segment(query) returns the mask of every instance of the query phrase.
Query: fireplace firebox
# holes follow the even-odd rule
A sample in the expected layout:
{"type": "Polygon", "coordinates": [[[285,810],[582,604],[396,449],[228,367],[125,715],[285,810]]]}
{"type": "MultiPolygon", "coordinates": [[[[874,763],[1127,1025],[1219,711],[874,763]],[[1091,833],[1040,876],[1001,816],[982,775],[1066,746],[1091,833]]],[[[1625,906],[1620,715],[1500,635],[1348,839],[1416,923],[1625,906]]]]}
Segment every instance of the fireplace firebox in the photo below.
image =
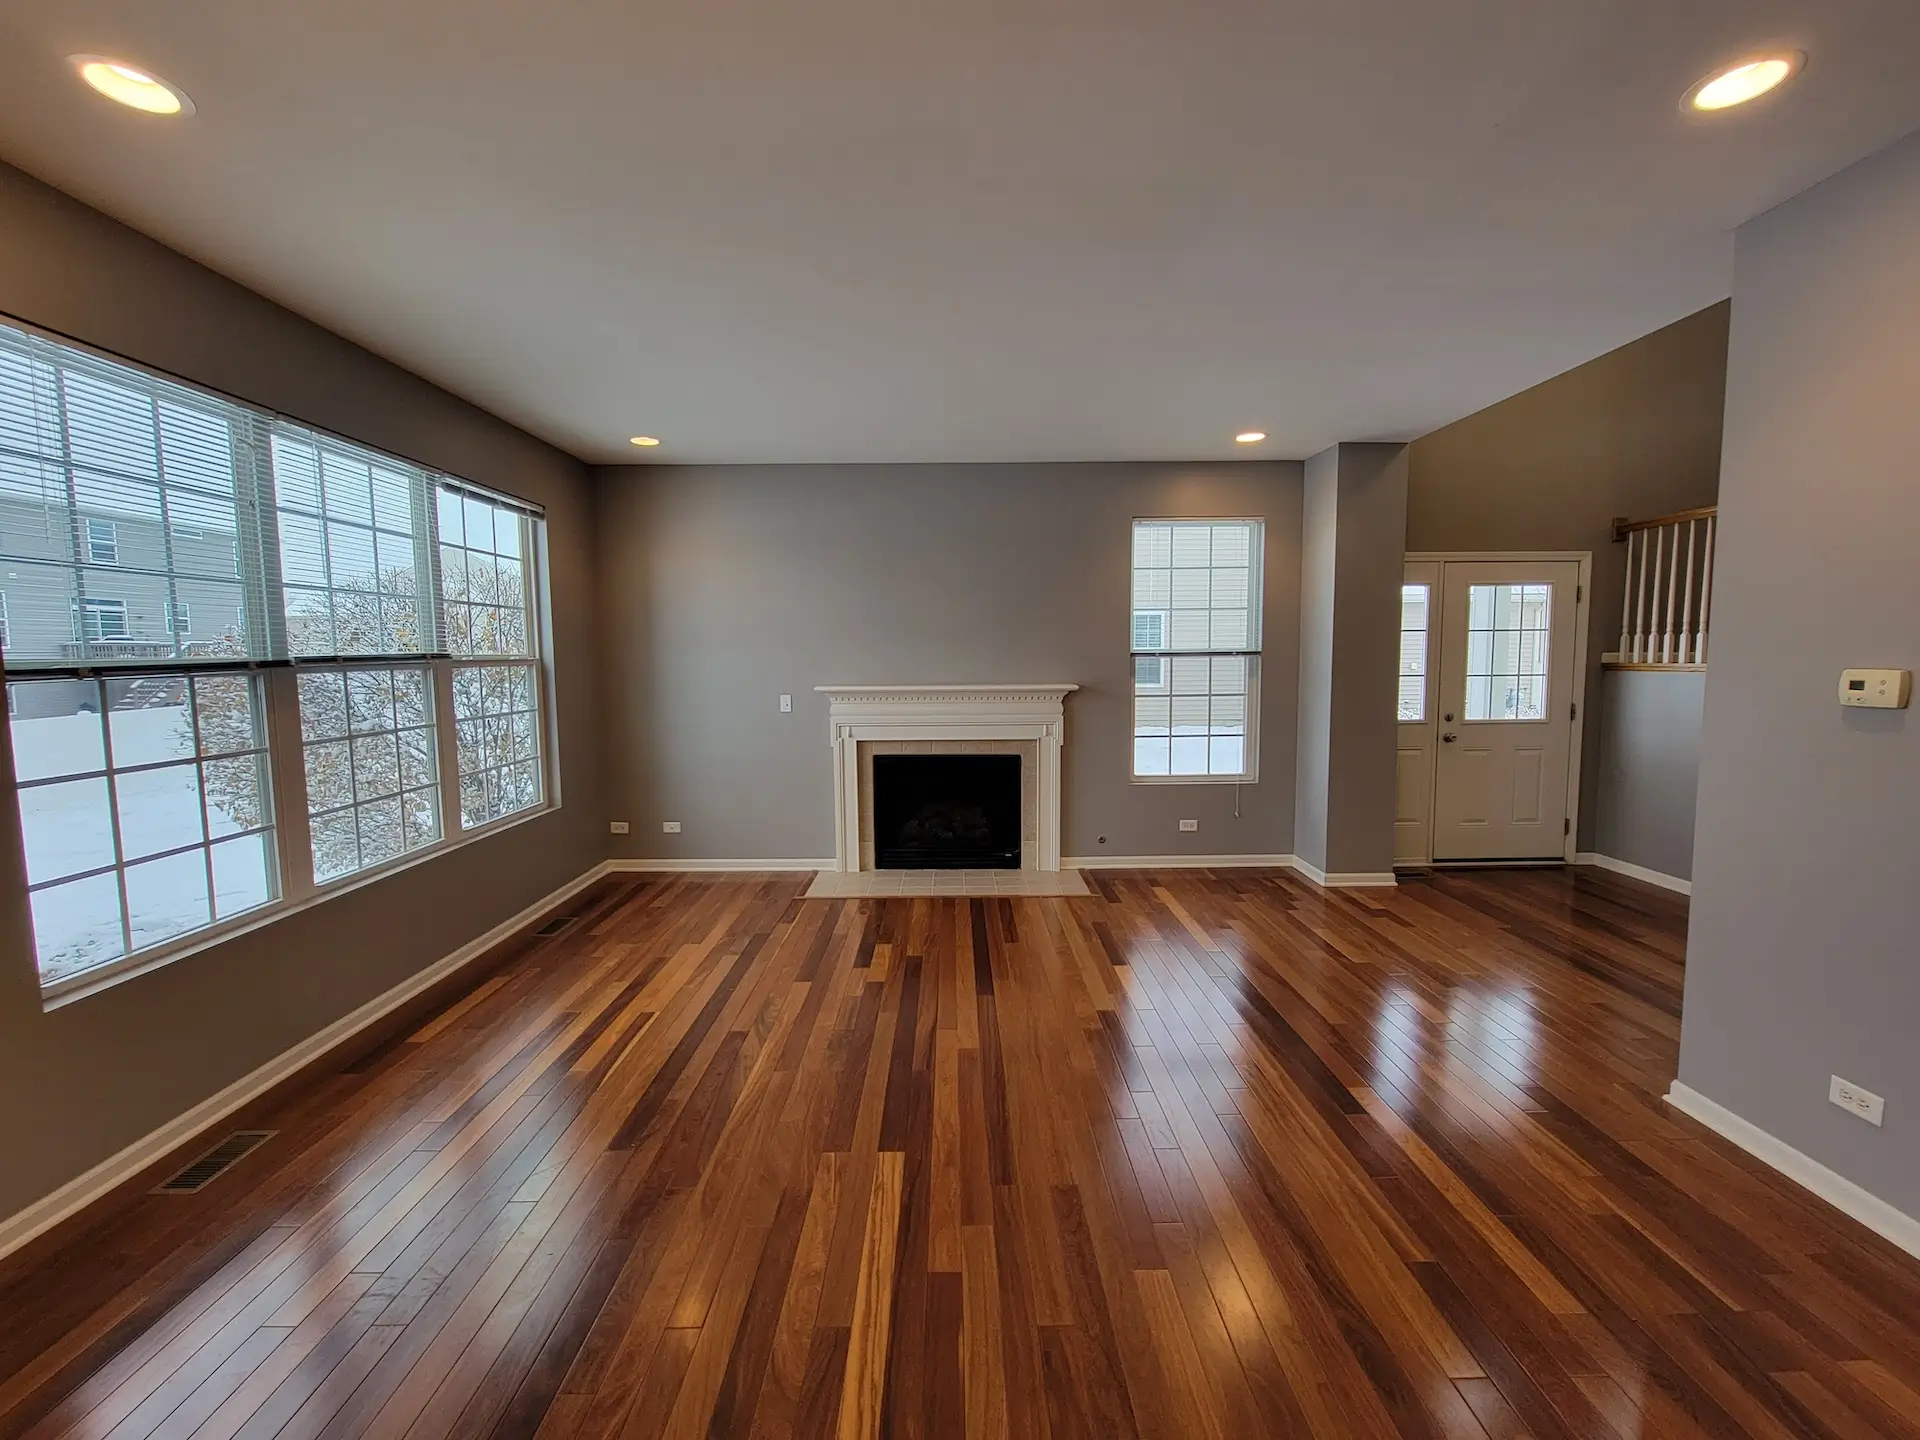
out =
{"type": "Polygon", "coordinates": [[[1019,869],[1021,862],[1021,757],[1017,755],[959,755],[879,754],[872,756],[875,864],[881,869],[1019,869]]]}

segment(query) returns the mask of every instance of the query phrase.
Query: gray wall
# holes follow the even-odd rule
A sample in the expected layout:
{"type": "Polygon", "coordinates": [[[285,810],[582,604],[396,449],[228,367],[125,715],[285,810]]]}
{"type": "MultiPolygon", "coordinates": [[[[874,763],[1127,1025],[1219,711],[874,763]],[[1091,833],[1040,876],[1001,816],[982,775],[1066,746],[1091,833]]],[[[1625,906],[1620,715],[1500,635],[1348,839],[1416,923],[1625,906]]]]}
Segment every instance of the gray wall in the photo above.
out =
{"type": "Polygon", "coordinates": [[[1920,668],[1920,489],[1915,473],[1920,431],[1920,136],[1911,137],[1752,222],[1738,233],[1713,648],[1708,672],[1680,1079],[1685,1083],[1905,1212],[1920,1217],[1920,886],[1914,882],[1920,855],[1920,718],[1911,711],[1845,711],[1835,702],[1839,670],[1850,665],[1920,668]],[[1835,1072],[1886,1097],[1885,1129],[1874,1128],[1827,1103],[1828,1077],[1835,1072]]]}
{"type": "Polygon", "coordinates": [[[1598,798],[1594,847],[1599,853],[1680,879],[1691,878],[1705,675],[1698,671],[1666,673],[1614,670],[1604,673],[1599,707],[1598,798]]]}
{"type": "Polygon", "coordinates": [[[32,950],[8,744],[0,776],[0,1096],[0,1217],[24,1206],[599,862],[603,855],[590,664],[589,482],[579,463],[396,367],[5,166],[0,166],[0,311],[548,507],[559,749],[567,807],[49,1013],[42,1011],[32,950]]]}
{"type": "Polygon", "coordinates": [[[610,743],[606,817],[631,821],[632,837],[612,842],[622,856],[801,860],[833,855],[833,818],[826,704],[816,684],[1070,682],[1063,794],[1065,855],[1287,854],[1292,847],[1301,488],[1298,463],[935,466],[627,467],[599,471],[596,514],[609,713],[621,718],[610,743]],[[1130,784],[1130,521],[1137,516],[1263,516],[1267,526],[1259,782],[1241,788],[1235,819],[1235,786],[1130,784]],[[793,714],[777,712],[781,692],[795,696],[793,714]],[[678,837],[660,833],[663,819],[684,824],[678,837]],[[1198,833],[1179,833],[1179,818],[1199,819],[1198,833]]]}
{"type": "Polygon", "coordinates": [[[1301,616],[1300,731],[1296,777],[1295,853],[1330,874],[1387,873],[1392,867],[1396,805],[1396,688],[1408,473],[1407,446],[1343,443],[1308,460],[1305,471],[1301,616]]]}
{"type": "Polygon", "coordinates": [[[1723,302],[1421,438],[1411,446],[1407,538],[1408,550],[1590,550],[1594,558],[1579,849],[1594,849],[1598,783],[1600,656],[1617,648],[1625,550],[1610,539],[1613,517],[1643,518],[1713,504],[1718,493],[1729,307],[1723,302]]]}

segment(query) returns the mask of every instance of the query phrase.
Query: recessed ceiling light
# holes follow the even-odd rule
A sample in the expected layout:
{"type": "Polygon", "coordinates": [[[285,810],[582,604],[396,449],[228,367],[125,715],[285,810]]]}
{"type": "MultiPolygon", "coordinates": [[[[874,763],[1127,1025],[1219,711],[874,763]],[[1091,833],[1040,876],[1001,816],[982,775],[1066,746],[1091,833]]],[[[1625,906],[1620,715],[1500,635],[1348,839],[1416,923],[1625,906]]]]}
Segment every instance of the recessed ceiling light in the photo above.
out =
{"type": "Polygon", "coordinates": [[[1708,77],[1688,92],[1684,105],[1693,110],[1711,112],[1731,108],[1751,101],[1777,88],[1791,78],[1802,68],[1805,58],[1800,51],[1751,57],[1708,77]]]}
{"type": "Polygon", "coordinates": [[[660,439],[652,436],[640,435],[631,437],[630,442],[634,446],[646,448],[657,447],[662,443],[660,439]]]}
{"type": "Polygon", "coordinates": [[[192,115],[195,108],[189,97],[176,86],[137,67],[107,57],[92,55],[74,55],[68,58],[83,81],[99,93],[121,104],[144,112],[161,115],[192,115]]]}
{"type": "Polygon", "coordinates": [[[1268,439],[1267,432],[1254,430],[1240,433],[1235,437],[1236,443],[1243,444],[1256,444],[1268,439]]]}

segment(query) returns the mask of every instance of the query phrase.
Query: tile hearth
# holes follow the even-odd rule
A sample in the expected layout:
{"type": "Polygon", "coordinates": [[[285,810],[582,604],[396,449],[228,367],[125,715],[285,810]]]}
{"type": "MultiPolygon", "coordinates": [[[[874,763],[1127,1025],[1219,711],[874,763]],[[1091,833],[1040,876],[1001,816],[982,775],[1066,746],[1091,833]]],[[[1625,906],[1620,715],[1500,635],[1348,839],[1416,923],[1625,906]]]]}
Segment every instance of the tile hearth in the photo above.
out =
{"type": "Polygon", "coordinates": [[[1092,894],[1080,871],[998,870],[890,870],[820,871],[804,898],[879,898],[901,896],[1079,896],[1092,894]]]}

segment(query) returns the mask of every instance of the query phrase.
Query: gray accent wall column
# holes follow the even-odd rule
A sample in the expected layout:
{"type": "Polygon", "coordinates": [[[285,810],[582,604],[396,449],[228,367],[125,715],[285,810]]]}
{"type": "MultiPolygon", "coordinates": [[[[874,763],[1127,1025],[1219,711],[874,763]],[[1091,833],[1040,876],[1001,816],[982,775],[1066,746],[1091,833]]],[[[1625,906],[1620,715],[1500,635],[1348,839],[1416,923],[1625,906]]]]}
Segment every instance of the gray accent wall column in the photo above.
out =
{"type": "Polygon", "coordinates": [[[1395,444],[1340,443],[1306,462],[1304,492],[1298,738],[1295,787],[1295,855],[1328,875],[1385,874],[1392,868],[1395,805],[1396,687],[1400,589],[1405,553],[1408,447],[1395,444]]]}
{"type": "Polygon", "coordinates": [[[1742,227],[1737,238],[1719,541],[1705,699],[1678,1102],[1696,1109],[1690,1090],[1907,1215],[1909,1249],[1920,1241],[1920,983],[1919,930],[1920,712],[1842,708],[1836,701],[1840,670],[1859,666],[1920,668],[1920,488],[1914,480],[1920,445],[1920,136],[1910,137],[1742,227]],[[1885,1097],[1884,1128],[1877,1128],[1828,1102],[1833,1074],[1885,1097]]]}

